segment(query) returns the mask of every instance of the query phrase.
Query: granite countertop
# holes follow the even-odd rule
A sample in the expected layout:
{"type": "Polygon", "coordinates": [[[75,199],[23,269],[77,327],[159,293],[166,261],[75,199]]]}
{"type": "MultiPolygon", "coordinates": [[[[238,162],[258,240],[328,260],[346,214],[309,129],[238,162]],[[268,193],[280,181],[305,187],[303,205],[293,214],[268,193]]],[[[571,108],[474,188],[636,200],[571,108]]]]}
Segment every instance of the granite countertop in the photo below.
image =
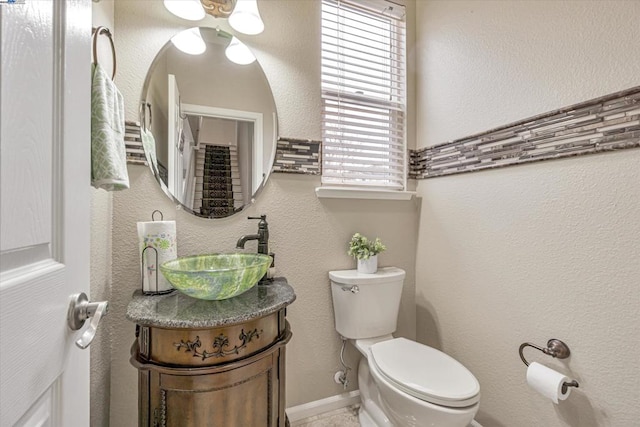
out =
{"type": "Polygon", "coordinates": [[[241,323],[273,313],[291,304],[296,298],[293,288],[288,283],[285,277],[274,278],[272,285],[257,285],[241,295],[226,300],[216,301],[201,300],[192,298],[177,291],[167,295],[148,296],[143,294],[141,290],[134,291],[132,300],[127,307],[126,318],[139,325],[166,328],[203,328],[225,326],[241,323]]]}

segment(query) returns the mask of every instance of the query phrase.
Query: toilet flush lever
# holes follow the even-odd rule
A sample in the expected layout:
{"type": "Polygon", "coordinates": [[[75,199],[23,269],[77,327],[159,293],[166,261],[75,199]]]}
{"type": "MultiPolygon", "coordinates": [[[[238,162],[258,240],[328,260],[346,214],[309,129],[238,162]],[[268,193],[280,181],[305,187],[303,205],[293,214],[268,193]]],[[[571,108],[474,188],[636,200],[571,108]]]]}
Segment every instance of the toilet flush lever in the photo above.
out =
{"type": "Polygon", "coordinates": [[[108,301],[96,302],[89,302],[87,295],[83,293],[71,295],[67,318],[68,326],[73,330],[79,330],[84,324],[87,319],[91,318],[90,326],[82,333],[80,338],[76,341],[76,345],[81,349],[85,349],[90,345],[96,334],[98,326],[102,317],[107,314],[108,308],[108,301]]]}
{"type": "Polygon", "coordinates": [[[341,288],[343,292],[344,291],[349,291],[354,294],[358,293],[359,291],[359,289],[357,285],[354,285],[350,287],[346,287],[346,286],[341,288]]]}

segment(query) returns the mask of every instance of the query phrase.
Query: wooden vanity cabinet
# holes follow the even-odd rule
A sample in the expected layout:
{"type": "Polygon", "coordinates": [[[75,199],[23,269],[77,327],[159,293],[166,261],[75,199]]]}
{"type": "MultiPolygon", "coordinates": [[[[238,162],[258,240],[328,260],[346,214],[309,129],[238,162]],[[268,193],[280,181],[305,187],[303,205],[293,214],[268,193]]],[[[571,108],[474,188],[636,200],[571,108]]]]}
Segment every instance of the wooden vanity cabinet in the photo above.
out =
{"type": "Polygon", "coordinates": [[[288,423],[285,416],[285,346],[292,336],[284,315],[285,309],[260,318],[230,326],[203,329],[183,328],[170,329],[137,325],[137,338],[132,348],[131,363],[138,369],[139,383],[139,427],[285,427],[288,423]]]}

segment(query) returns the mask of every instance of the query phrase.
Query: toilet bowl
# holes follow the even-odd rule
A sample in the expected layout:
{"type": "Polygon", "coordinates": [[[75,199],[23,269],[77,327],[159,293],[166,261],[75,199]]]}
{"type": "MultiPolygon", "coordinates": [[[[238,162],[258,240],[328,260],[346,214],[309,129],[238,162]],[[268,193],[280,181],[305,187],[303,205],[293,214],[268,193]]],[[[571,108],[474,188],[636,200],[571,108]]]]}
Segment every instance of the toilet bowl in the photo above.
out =
{"type": "MultiPolygon", "coordinates": [[[[389,421],[378,422],[370,425],[416,426],[466,427],[472,420],[479,408],[479,384],[473,375],[461,364],[449,356],[437,350],[403,338],[389,337],[372,345],[365,340],[356,340],[356,346],[364,355],[359,367],[359,378],[361,395],[374,397],[363,405],[365,412],[373,405],[378,405],[389,421]],[[362,389],[375,387],[376,391],[362,389]]],[[[371,417],[375,422],[378,417],[371,417]]]]}
{"type": "Polygon", "coordinates": [[[361,404],[359,419],[363,427],[419,426],[424,427],[466,427],[471,423],[479,407],[480,387],[472,373],[456,360],[440,351],[405,338],[395,338],[390,334],[395,331],[405,271],[397,268],[388,267],[379,270],[377,274],[362,274],[354,270],[332,271],[330,275],[336,325],[336,330],[345,338],[349,339],[363,355],[358,368],[358,376],[361,404]]]}

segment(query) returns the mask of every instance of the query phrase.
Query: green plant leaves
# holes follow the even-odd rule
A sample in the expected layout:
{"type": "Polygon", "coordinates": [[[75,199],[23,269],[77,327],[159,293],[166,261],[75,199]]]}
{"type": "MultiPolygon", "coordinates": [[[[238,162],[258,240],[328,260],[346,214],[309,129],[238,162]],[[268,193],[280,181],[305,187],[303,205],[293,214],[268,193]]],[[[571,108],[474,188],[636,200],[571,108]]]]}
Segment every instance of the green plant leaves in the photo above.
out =
{"type": "Polygon", "coordinates": [[[355,233],[349,243],[348,255],[358,259],[367,259],[380,253],[387,249],[386,247],[377,236],[373,241],[359,233],[355,233]]]}

